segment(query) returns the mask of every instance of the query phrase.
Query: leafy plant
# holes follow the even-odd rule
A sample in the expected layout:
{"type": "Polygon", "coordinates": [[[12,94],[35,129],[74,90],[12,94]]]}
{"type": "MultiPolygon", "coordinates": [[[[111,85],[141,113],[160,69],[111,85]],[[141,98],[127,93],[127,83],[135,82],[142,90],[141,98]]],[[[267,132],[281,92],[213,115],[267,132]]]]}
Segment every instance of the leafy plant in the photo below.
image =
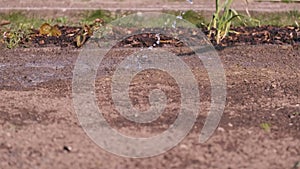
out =
{"type": "MultiPolygon", "coordinates": [[[[231,8],[230,8],[233,1],[234,0],[226,0],[221,6],[220,1],[221,0],[217,0],[215,1],[216,5],[216,9],[214,14],[208,27],[210,38],[214,33],[214,37],[218,45],[226,36],[227,36],[230,31],[230,28],[234,19],[238,19],[238,20],[243,22],[245,26],[246,24],[246,20],[241,21],[243,20],[240,18],[247,18],[247,21],[252,23],[253,22],[257,22],[260,26],[260,22],[257,20],[252,18],[247,8],[246,7],[246,12],[248,16],[245,16],[240,14],[235,10],[231,8]]],[[[248,1],[246,0],[246,1],[248,5],[248,1]]]]}
{"type": "Polygon", "coordinates": [[[29,28],[28,30],[29,25],[25,24],[19,24],[19,25],[13,28],[9,31],[8,31],[3,34],[3,38],[7,48],[11,49],[17,47],[22,40],[28,38],[29,32],[29,28]]]}
{"type": "Polygon", "coordinates": [[[281,0],[281,2],[287,3],[296,2],[296,0],[281,0]]]}
{"type": "Polygon", "coordinates": [[[208,29],[210,32],[209,36],[211,36],[214,32],[215,30],[215,38],[218,45],[221,41],[221,40],[225,38],[230,30],[230,27],[233,19],[237,18],[241,20],[241,15],[238,14],[235,10],[230,8],[231,4],[232,4],[233,0],[226,0],[220,7],[220,0],[216,0],[216,9],[211,21],[208,27],[208,29]],[[223,11],[220,10],[224,9],[223,10],[223,11]]]}
{"type": "Polygon", "coordinates": [[[68,23],[68,18],[66,17],[59,17],[55,19],[55,22],[60,23],[64,25],[68,23]]]}
{"type": "MultiPolygon", "coordinates": [[[[43,23],[47,22],[48,23],[54,24],[55,23],[68,21],[64,18],[58,18],[57,20],[51,19],[47,19],[47,21],[43,18],[28,17],[28,16],[21,12],[13,12],[11,13],[5,14],[1,14],[0,16],[0,20],[3,20],[8,22],[9,24],[2,25],[0,28],[0,43],[4,43],[7,48],[14,48],[24,41],[28,40],[29,38],[30,32],[31,34],[33,29],[34,30],[40,27],[43,23]]],[[[57,27],[53,29],[52,29],[55,35],[55,30],[57,27]]],[[[57,30],[56,33],[57,35],[57,30]]]]}

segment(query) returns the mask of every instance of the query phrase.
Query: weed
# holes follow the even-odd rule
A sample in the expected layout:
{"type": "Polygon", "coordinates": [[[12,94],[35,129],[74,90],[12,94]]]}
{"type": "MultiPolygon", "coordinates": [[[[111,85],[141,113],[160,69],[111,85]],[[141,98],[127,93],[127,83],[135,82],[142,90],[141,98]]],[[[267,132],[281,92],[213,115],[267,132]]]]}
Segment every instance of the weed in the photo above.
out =
{"type": "Polygon", "coordinates": [[[281,2],[288,3],[296,2],[298,0],[281,0],[281,2]]]}
{"type": "Polygon", "coordinates": [[[87,14],[87,16],[82,19],[81,24],[84,25],[89,25],[93,24],[95,20],[101,18],[105,23],[109,23],[110,22],[114,19],[109,11],[100,10],[96,10],[96,11],[91,12],[87,14]]]}
{"type": "Polygon", "coordinates": [[[271,131],[271,125],[268,123],[261,123],[260,126],[264,131],[269,132],[271,131]]]}
{"type": "Polygon", "coordinates": [[[59,17],[55,19],[55,22],[58,23],[63,24],[61,25],[66,25],[68,22],[68,18],[66,17],[59,17]]]}
{"type": "Polygon", "coordinates": [[[216,8],[215,13],[214,13],[210,23],[208,26],[208,30],[210,31],[209,35],[210,37],[213,33],[217,43],[218,45],[221,41],[223,39],[227,36],[230,31],[230,28],[234,19],[237,19],[241,21],[245,24],[246,24],[246,21],[244,20],[242,21],[241,17],[249,19],[248,20],[248,22],[259,22],[258,20],[251,18],[251,17],[248,11],[247,10],[248,17],[243,15],[241,15],[235,10],[231,8],[230,8],[233,1],[234,0],[226,0],[221,6],[220,4],[220,0],[216,0],[216,8]]]}
{"type": "Polygon", "coordinates": [[[17,47],[22,40],[23,39],[27,39],[30,32],[29,29],[30,25],[20,23],[22,24],[18,24],[18,26],[16,26],[12,27],[9,31],[3,33],[2,37],[4,40],[6,47],[10,49],[17,47]]]}
{"type": "Polygon", "coordinates": [[[283,12],[265,13],[255,13],[253,16],[259,20],[260,20],[262,24],[266,25],[279,26],[285,26],[289,25],[290,26],[292,25],[297,26],[297,24],[295,24],[300,22],[300,12],[298,11],[286,11],[288,12],[283,12]]]}
{"type": "Polygon", "coordinates": [[[240,19],[240,15],[233,9],[230,8],[231,4],[232,4],[233,0],[226,0],[221,6],[220,4],[220,0],[216,0],[215,2],[216,8],[215,13],[214,13],[211,21],[208,27],[208,29],[210,32],[210,36],[212,35],[214,31],[216,31],[215,36],[215,38],[218,44],[219,44],[222,39],[225,38],[230,30],[230,27],[233,19],[237,18],[240,19]],[[223,10],[223,11],[220,10],[224,9],[223,10]]]}
{"type": "MultiPolygon", "coordinates": [[[[14,12],[6,14],[1,14],[0,16],[0,20],[8,21],[10,23],[0,27],[0,41],[5,44],[6,47],[11,49],[17,47],[20,42],[29,38],[29,35],[32,31],[32,29],[38,29],[44,23],[48,23],[52,25],[59,24],[66,24],[69,20],[65,17],[61,17],[54,19],[35,18],[26,16],[24,13],[20,12],[14,12]]],[[[54,27],[55,28],[51,30],[51,35],[59,35],[61,34],[57,31],[58,29],[54,27]]]]}

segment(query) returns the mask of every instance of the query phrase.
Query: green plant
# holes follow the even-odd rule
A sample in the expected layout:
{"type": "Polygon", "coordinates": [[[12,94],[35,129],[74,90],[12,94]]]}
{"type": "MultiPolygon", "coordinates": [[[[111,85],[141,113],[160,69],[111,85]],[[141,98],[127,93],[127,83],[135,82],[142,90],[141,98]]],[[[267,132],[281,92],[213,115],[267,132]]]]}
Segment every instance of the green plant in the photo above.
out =
{"type": "Polygon", "coordinates": [[[22,23],[15,27],[14,27],[7,32],[5,32],[3,36],[6,47],[10,49],[17,47],[22,40],[28,38],[29,32],[29,25],[27,24],[22,24],[22,23]]]}
{"type": "Polygon", "coordinates": [[[264,131],[269,132],[271,131],[271,125],[268,123],[261,123],[260,126],[264,131]]]}
{"type": "Polygon", "coordinates": [[[68,18],[66,17],[59,17],[55,19],[55,22],[58,23],[65,25],[68,23],[68,18]]]}
{"type": "MultiPolygon", "coordinates": [[[[49,18],[38,18],[30,16],[27,15],[21,12],[12,12],[10,13],[0,14],[0,21],[6,21],[9,23],[4,25],[0,26],[0,44],[4,44],[7,48],[14,48],[18,46],[21,42],[29,38],[30,33],[32,33],[32,30],[37,30],[44,23],[48,23],[52,25],[61,24],[65,25],[69,23],[68,19],[67,17],[49,18]]],[[[61,34],[57,31],[54,32],[53,29],[51,33],[57,36],[61,34]]]]}
{"type": "Polygon", "coordinates": [[[184,19],[190,22],[198,27],[199,27],[203,26],[205,22],[205,18],[203,16],[196,12],[192,10],[189,10],[185,12],[182,15],[183,19],[184,19]]]}
{"type": "Polygon", "coordinates": [[[85,18],[81,20],[81,25],[89,25],[93,24],[95,20],[100,18],[101,19],[106,23],[108,23],[112,21],[114,19],[111,12],[103,10],[95,10],[97,11],[93,11],[86,14],[88,15],[84,17],[85,18]]]}
{"type": "Polygon", "coordinates": [[[208,27],[208,29],[210,32],[210,37],[216,30],[215,34],[215,38],[218,45],[221,41],[221,40],[225,38],[230,30],[230,27],[233,19],[238,18],[240,21],[241,19],[241,15],[238,14],[234,9],[230,8],[231,4],[232,4],[233,0],[226,0],[220,7],[220,0],[216,0],[216,9],[211,21],[208,27]],[[220,10],[224,9],[223,10],[223,11],[220,10]]]}
{"type": "Polygon", "coordinates": [[[295,0],[282,0],[280,1],[286,3],[297,2],[295,0]]]}

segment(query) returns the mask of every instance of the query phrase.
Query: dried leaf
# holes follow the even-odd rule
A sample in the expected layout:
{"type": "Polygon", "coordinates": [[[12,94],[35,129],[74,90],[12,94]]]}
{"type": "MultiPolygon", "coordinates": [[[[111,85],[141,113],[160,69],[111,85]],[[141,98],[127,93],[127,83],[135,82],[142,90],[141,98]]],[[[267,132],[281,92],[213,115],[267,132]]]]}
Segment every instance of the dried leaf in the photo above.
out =
{"type": "Polygon", "coordinates": [[[61,34],[62,34],[57,25],[51,26],[50,24],[46,23],[44,23],[40,28],[39,32],[41,35],[54,36],[61,36],[61,34]]]}
{"type": "Polygon", "coordinates": [[[93,32],[91,28],[89,27],[91,26],[86,25],[83,27],[84,33],[82,34],[86,35],[91,36],[93,35],[93,32]]]}
{"type": "Polygon", "coordinates": [[[52,28],[50,24],[46,23],[45,23],[40,27],[39,32],[41,35],[49,35],[51,31],[52,28]]]}
{"type": "Polygon", "coordinates": [[[61,36],[61,34],[62,34],[57,25],[56,25],[52,27],[50,32],[50,36],[61,36]]]}
{"type": "Polygon", "coordinates": [[[80,35],[76,36],[76,46],[79,47],[80,47],[85,43],[86,39],[86,35],[80,35]]]}

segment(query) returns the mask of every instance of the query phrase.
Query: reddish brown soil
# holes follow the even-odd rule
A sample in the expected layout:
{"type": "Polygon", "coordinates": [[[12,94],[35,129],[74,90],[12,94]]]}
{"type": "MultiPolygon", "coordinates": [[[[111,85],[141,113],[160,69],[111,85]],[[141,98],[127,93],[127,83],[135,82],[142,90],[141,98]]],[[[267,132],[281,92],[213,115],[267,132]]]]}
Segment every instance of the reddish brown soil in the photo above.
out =
{"type": "MultiPolygon", "coordinates": [[[[7,50],[1,48],[0,65],[0,169],[35,168],[88,168],[115,169],[124,168],[224,168],[272,168],[276,169],[293,168],[296,163],[300,161],[300,99],[299,94],[300,82],[299,78],[300,56],[300,50],[291,46],[267,45],[242,46],[227,48],[218,52],[225,68],[227,81],[227,101],[224,114],[219,127],[210,140],[202,145],[198,143],[199,133],[205,119],[209,105],[210,93],[210,86],[206,72],[202,66],[196,67],[191,67],[198,80],[201,94],[201,113],[194,128],[180,144],[171,150],[159,156],[142,159],[134,159],[119,157],[103,150],[94,143],[84,132],[80,125],[72,104],[71,89],[72,71],[80,50],[68,48],[39,48],[7,50]],[[260,123],[270,123],[271,131],[267,132],[260,127],[260,123]]],[[[149,103],[142,99],[148,93],[139,91],[150,83],[150,88],[158,83],[169,95],[174,100],[168,105],[170,109],[154,124],[142,126],[136,126],[121,118],[107,99],[109,95],[107,91],[111,81],[110,72],[104,69],[99,69],[96,81],[96,89],[99,103],[106,112],[105,116],[114,128],[129,135],[151,135],[159,133],[172,123],[178,103],[178,91],[176,85],[169,76],[161,72],[144,72],[151,75],[150,78],[141,78],[146,74],[140,74],[133,80],[131,96],[135,101],[137,108],[146,109],[149,103]]],[[[187,63],[193,63],[193,57],[183,57],[187,63]]],[[[113,51],[112,55],[119,55],[113,51]]]]}

